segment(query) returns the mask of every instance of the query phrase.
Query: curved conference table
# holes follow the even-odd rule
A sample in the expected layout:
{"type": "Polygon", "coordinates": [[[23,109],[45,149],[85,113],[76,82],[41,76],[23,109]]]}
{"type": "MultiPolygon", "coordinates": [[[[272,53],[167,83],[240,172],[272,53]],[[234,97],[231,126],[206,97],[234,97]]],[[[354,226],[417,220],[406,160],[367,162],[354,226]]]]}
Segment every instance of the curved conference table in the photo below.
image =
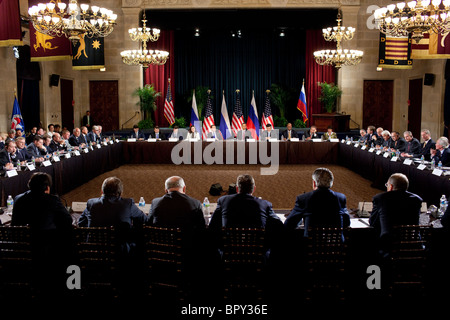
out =
{"type": "MultiPolygon", "coordinates": [[[[197,164],[260,164],[269,166],[271,161],[276,161],[280,164],[337,164],[347,168],[359,174],[363,177],[373,182],[373,187],[384,189],[384,185],[390,175],[397,172],[406,174],[410,181],[410,191],[419,194],[428,205],[438,205],[442,194],[449,196],[450,186],[450,176],[435,176],[430,169],[418,170],[416,164],[405,165],[402,160],[394,162],[389,158],[339,142],[291,142],[287,141],[271,142],[239,142],[233,141],[224,143],[200,142],[173,142],[165,141],[149,142],[145,141],[131,142],[122,141],[104,145],[100,148],[95,148],[86,153],[81,151],[79,155],[72,154],[70,158],[61,157],[59,162],[51,162],[50,166],[36,166],[35,170],[49,173],[53,178],[53,193],[62,195],[83,184],[103,173],[116,168],[124,164],[158,164],[186,163],[197,164]]],[[[5,206],[8,195],[15,196],[27,190],[27,183],[33,171],[24,170],[18,172],[18,176],[6,177],[4,173],[0,179],[1,206],[5,206]]]]}

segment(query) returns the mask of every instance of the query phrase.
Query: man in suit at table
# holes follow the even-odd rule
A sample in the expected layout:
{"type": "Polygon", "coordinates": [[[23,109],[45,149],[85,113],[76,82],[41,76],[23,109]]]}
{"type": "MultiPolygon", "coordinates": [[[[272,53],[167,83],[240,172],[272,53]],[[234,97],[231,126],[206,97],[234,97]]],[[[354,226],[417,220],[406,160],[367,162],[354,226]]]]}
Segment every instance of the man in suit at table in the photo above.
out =
{"type": "Polygon", "coordinates": [[[273,211],[272,205],[269,201],[253,196],[256,187],[254,179],[251,175],[244,174],[237,177],[236,188],[237,193],[220,197],[217,202],[217,206],[212,216],[209,226],[209,230],[216,240],[218,246],[220,247],[220,241],[223,227],[227,228],[265,228],[266,248],[269,255],[270,250],[280,245],[283,231],[283,225],[280,219],[273,211]]]}
{"type": "Polygon", "coordinates": [[[27,146],[27,152],[29,157],[34,157],[36,161],[44,161],[43,156],[47,154],[47,150],[43,145],[43,139],[42,137],[38,135],[34,137],[33,142],[27,146]]]}
{"type": "Polygon", "coordinates": [[[5,146],[0,152],[0,169],[9,170],[13,169],[18,159],[16,148],[16,144],[14,140],[9,138],[6,142],[5,146]]]}
{"type": "Polygon", "coordinates": [[[318,168],[312,173],[313,191],[299,195],[296,200],[295,205],[284,223],[287,230],[295,230],[303,220],[304,224],[304,236],[308,237],[308,227],[325,227],[344,228],[350,226],[350,217],[346,205],[346,195],[331,190],[334,180],[333,172],[326,168],[318,168]]]}
{"type": "Polygon", "coordinates": [[[420,154],[422,148],[420,143],[418,139],[414,138],[412,132],[410,131],[405,131],[404,134],[404,138],[406,142],[405,146],[405,150],[401,154],[402,157],[405,157],[409,155],[420,154]]]}
{"type": "Polygon", "coordinates": [[[79,140],[86,145],[88,145],[88,130],[86,126],[83,126],[80,128],[81,132],[79,140]]]}
{"type": "Polygon", "coordinates": [[[154,139],[161,140],[166,140],[166,135],[164,133],[160,132],[160,130],[159,126],[155,126],[154,129],[154,131],[150,133],[150,137],[154,139]]]}
{"type": "Polygon", "coordinates": [[[242,130],[240,130],[237,132],[236,139],[239,141],[250,139],[252,139],[252,135],[250,130],[247,129],[247,127],[246,123],[243,123],[242,126],[242,130]]]}
{"type": "Polygon", "coordinates": [[[145,137],[144,133],[140,131],[139,126],[135,124],[134,126],[133,124],[133,129],[131,133],[130,131],[129,138],[133,138],[137,140],[144,140],[145,138],[145,137]]]}
{"type": "Polygon", "coordinates": [[[405,150],[406,145],[406,141],[402,138],[400,137],[400,133],[396,131],[394,131],[391,133],[391,137],[392,141],[390,147],[391,148],[399,151],[402,152],[405,150]]]}
{"type": "Polygon", "coordinates": [[[422,200],[420,196],[407,191],[409,184],[408,178],[404,174],[396,173],[390,176],[386,184],[387,192],[379,194],[373,197],[373,207],[369,222],[374,229],[379,239],[379,249],[382,257],[388,256],[391,249],[393,230],[393,226],[406,225],[418,225],[422,200]]]}
{"type": "Polygon", "coordinates": [[[80,147],[80,148],[84,147],[86,143],[85,142],[84,137],[82,137],[80,128],[74,128],[73,130],[73,134],[69,137],[68,141],[71,146],[76,147],[80,147]]]}
{"type": "Polygon", "coordinates": [[[170,134],[169,138],[177,139],[179,140],[183,140],[183,136],[179,130],[179,128],[176,124],[173,128],[173,132],[170,134]]]}
{"type": "Polygon", "coordinates": [[[261,135],[261,141],[266,141],[270,139],[274,139],[278,140],[278,135],[276,130],[273,130],[272,126],[270,123],[266,125],[266,130],[263,131],[261,135]]]}
{"type": "Polygon", "coordinates": [[[319,139],[320,138],[317,132],[317,127],[314,125],[313,124],[310,128],[310,130],[305,133],[306,140],[317,139],[319,139]]]}
{"type": "Polygon", "coordinates": [[[287,141],[286,140],[290,141],[292,137],[293,138],[298,138],[298,135],[296,131],[292,130],[292,124],[290,123],[288,123],[286,128],[287,129],[283,131],[282,136],[283,141],[287,141]]]}
{"type": "Polygon", "coordinates": [[[30,160],[31,158],[28,154],[26,146],[26,139],[23,137],[19,137],[15,139],[16,145],[16,154],[18,158],[19,162],[20,160],[21,162],[30,160]]]}
{"type": "Polygon", "coordinates": [[[101,139],[99,134],[100,132],[99,127],[95,125],[93,127],[92,125],[92,130],[88,133],[87,138],[88,136],[88,142],[90,142],[94,144],[98,144],[101,143],[101,139]]]}
{"type": "Polygon", "coordinates": [[[217,129],[215,125],[213,125],[211,126],[211,130],[212,131],[208,132],[207,137],[209,139],[215,139],[216,141],[219,140],[223,140],[223,137],[220,131],[218,130],[217,129]]]}
{"type": "Polygon", "coordinates": [[[403,153],[402,155],[405,157],[411,157],[420,158],[423,156],[425,160],[430,161],[431,159],[431,152],[430,154],[431,149],[435,149],[435,143],[431,138],[431,134],[429,130],[424,128],[421,132],[421,136],[423,141],[421,149],[419,153],[409,154],[411,153],[403,153]]]}
{"type": "Polygon", "coordinates": [[[440,137],[437,141],[435,145],[435,149],[432,148],[430,152],[431,153],[431,157],[434,161],[436,165],[440,162],[441,162],[443,166],[450,166],[450,155],[449,142],[447,138],[445,137],[440,137]]]}

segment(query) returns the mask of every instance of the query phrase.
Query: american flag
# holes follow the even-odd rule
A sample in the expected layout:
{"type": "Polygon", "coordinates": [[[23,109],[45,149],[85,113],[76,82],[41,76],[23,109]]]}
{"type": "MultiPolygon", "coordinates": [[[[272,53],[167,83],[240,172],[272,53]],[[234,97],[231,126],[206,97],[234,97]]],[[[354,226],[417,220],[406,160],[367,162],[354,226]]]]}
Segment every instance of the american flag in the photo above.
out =
{"type": "Polygon", "coordinates": [[[266,93],[265,104],[263,113],[262,118],[262,129],[265,130],[266,130],[266,125],[270,123],[273,129],[274,127],[274,125],[272,113],[270,104],[269,93],[271,91],[267,91],[266,93]]]}
{"type": "Polygon", "coordinates": [[[210,133],[211,127],[211,126],[215,125],[213,112],[211,103],[210,94],[210,90],[208,90],[208,95],[205,112],[205,117],[203,122],[202,133],[202,139],[206,141],[209,131],[210,133]]]}
{"type": "Polygon", "coordinates": [[[168,81],[168,85],[166,98],[164,106],[164,115],[171,126],[175,121],[174,112],[174,107],[173,103],[172,98],[170,87],[170,78],[168,81]]]}
{"type": "Polygon", "coordinates": [[[240,90],[236,90],[237,93],[236,102],[233,114],[232,121],[232,130],[235,136],[237,135],[238,131],[242,130],[242,124],[244,123],[244,119],[241,106],[239,94],[240,90]]]}

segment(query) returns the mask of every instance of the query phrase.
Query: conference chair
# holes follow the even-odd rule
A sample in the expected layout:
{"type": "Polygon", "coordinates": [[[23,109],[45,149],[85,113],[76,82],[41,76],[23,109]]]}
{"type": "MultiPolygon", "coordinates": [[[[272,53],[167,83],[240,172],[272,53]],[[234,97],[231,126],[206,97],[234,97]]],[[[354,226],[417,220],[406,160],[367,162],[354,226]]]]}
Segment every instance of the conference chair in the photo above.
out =
{"type": "Polygon", "coordinates": [[[426,279],[429,256],[429,246],[431,238],[431,233],[432,227],[428,226],[410,225],[402,225],[393,228],[393,238],[390,262],[390,275],[389,296],[394,299],[407,299],[424,297],[426,286],[426,279]]]}
{"type": "Polygon", "coordinates": [[[32,285],[32,261],[31,238],[30,228],[27,226],[0,226],[0,297],[4,298],[19,297],[22,299],[27,298],[33,298],[34,292],[32,285]]]}
{"type": "Polygon", "coordinates": [[[115,232],[114,227],[78,227],[74,229],[75,237],[77,259],[80,267],[82,276],[81,280],[82,288],[81,293],[83,296],[92,297],[117,298],[118,294],[117,285],[116,255],[115,232]]]}
{"type": "Polygon", "coordinates": [[[345,273],[346,251],[346,245],[347,231],[340,228],[323,228],[315,227],[308,230],[308,238],[306,239],[305,252],[306,273],[304,277],[305,283],[305,298],[308,303],[341,302],[345,300],[345,273]]]}
{"type": "Polygon", "coordinates": [[[173,298],[177,301],[184,301],[187,288],[186,279],[183,274],[182,251],[182,236],[181,229],[177,228],[168,228],[149,226],[143,226],[144,252],[144,262],[147,267],[146,278],[148,290],[147,293],[154,299],[161,299],[161,300],[173,298]]]}
{"type": "Polygon", "coordinates": [[[264,229],[256,228],[222,228],[222,255],[223,271],[224,299],[228,301],[258,301],[264,298],[263,294],[265,282],[264,275],[267,256],[266,255],[264,229]]]}

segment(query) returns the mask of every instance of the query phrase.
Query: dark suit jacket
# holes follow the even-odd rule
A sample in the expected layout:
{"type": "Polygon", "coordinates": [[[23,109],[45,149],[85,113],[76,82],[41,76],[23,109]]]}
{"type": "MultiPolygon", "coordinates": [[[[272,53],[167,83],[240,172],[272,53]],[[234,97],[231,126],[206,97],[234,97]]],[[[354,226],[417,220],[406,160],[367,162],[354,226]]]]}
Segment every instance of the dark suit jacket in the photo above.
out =
{"type": "Polygon", "coordinates": [[[69,138],[69,144],[72,146],[79,146],[83,143],[85,143],[84,141],[84,137],[80,134],[81,135],[77,137],[72,134],[69,138]]]}
{"type": "Polygon", "coordinates": [[[435,142],[431,139],[429,139],[427,143],[424,146],[422,143],[422,148],[420,153],[415,154],[412,156],[419,158],[424,155],[424,159],[428,161],[432,160],[431,159],[430,149],[435,149],[435,142]]]}
{"type": "Polygon", "coordinates": [[[305,138],[318,139],[321,137],[319,135],[316,131],[312,136],[309,129],[308,131],[305,132],[305,138]]]}
{"type": "MultiPolygon", "coordinates": [[[[167,140],[167,138],[165,134],[160,131],[159,134],[159,139],[163,140],[167,140]]],[[[156,134],[155,132],[151,132],[150,135],[150,137],[156,139],[156,134]]]]}
{"type": "Polygon", "coordinates": [[[443,166],[450,166],[450,149],[448,148],[446,148],[442,150],[442,153],[440,150],[436,150],[436,153],[434,157],[433,158],[435,162],[436,166],[441,160],[443,166]]]}
{"type": "Polygon", "coordinates": [[[392,140],[390,147],[391,148],[395,149],[401,152],[404,152],[406,147],[406,142],[403,138],[398,138],[400,139],[396,140],[397,141],[392,140]]]}
{"type": "Polygon", "coordinates": [[[40,157],[46,154],[47,153],[43,151],[39,149],[38,149],[34,143],[31,143],[31,144],[27,146],[27,152],[30,158],[34,156],[36,158],[40,157]]]}
{"type": "Polygon", "coordinates": [[[279,243],[283,229],[283,225],[281,221],[272,209],[272,205],[269,201],[257,198],[249,194],[234,194],[221,197],[218,199],[216,209],[213,214],[209,226],[209,231],[215,236],[217,244],[220,248],[220,238],[222,231],[222,227],[239,228],[265,228],[266,249],[271,249],[279,243]]]}
{"type": "Polygon", "coordinates": [[[87,126],[88,128],[91,128],[94,124],[93,119],[91,114],[90,116],[90,122],[89,126],[88,126],[87,119],[87,115],[84,115],[82,120],[82,124],[83,126],[87,126]]]}
{"type": "Polygon", "coordinates": [[[244,139],[246,140],[250,138],[250,139],[252,138],[251,131],[249,130],[244,130],[246,131],[240,130],[237,132],[236,139],[239,140],[244,140],[244,139]]]}
{"type": "Polygon", "coordinates": [[[422,149],[420,142],[415,138],[413,138],[413,139],[405,144],[405,152],[412,155],[416,154],[420,154],[422,149]]]}
{"type": "Polygon", "coordinates": [[[383,147],[391,148],[392,142],[393,142],[391,138],[390,138],[387,140],[386,140],[383,138],[382,137],[383,140],[380,146],[383,147]]]}
{"type": "Polygon", "coordinates": [[[6,149],[4,149],[0,151],[0,169],[1,169],[8,163],[13,163],[15,164],[17,162],[18,158],[17,152],[13,155],[8,155],[8,153],[6,149]]]}
{"type": "Polygon", "coordinates": [[[223,137],[220,131],[221,130],[216,130],[213,137],[213,132],[209,132],[207,135],[208,140],[209,139],[214,138],[218,140],[223,140],[223,137]]]}
{"type": "MultiPolygon", "coordinates": [[[[298,135],[296,131],[295,130],[291,130],[291,138],[298,138],[298,135]]],[[[286,139],[288,139],[289,133],[288,135],[288,131],[286,128],[286,130],[282,132],[282,136],[286,139]]]]}
{"type": "Polygon", "coordinates": [[[139,130],[137,134],[137,138],[136,136],[136,132],[135,134],[134,130],[129,133],[129,138],[144,139],[145,139],[145,137],[144,133],[139,130]]]}
{"type": "Polygon", "coordinates": [[[87,136],[88,140],[88,144],[89,142],[93,142],[100,143],[101,142],[101,138],[92,131],[91,131],[89,132],[88,132],[87,136]]]}
{"type": "MultiPolygon", "coordinates": [[[[266,141],[269,137],[269,131],[265,130],[261,133],[261,139],[262,141],[266,141]]],[[[279,138],[275,130],[271,130],[270,133],[270,138],[273,139],[279,139],[279,138]]]]}
{"type": "Polygon", "coordinates": [[[20,149],[16,148],[16,154],[18,158],[19,161],[27,161],[31,159],[31,158],[28,153],[26,148],[20,149]]]}
{"type": "Polygon", "coordinates": [[[417,195],[407,191],[392,191],[379,194],[373,197],[373,207],[371,215],[369,219],[370,224],[375,230],[380,239],[380,248],[384,254],[389,252],[392,239],[392,230],[393,226],[406,225],[417,225],[419,222],[420,210],[422,202],[422,198],[417,195]]]}
{"type": "Polygon", "coordinates": [[[294,207],[285,221],[285,227],[289,230],[295,230],[302,220],[304,220],[304,236],[308,237],[308,227],[331,227],[344,228],[350,225],[349,215],[346,206],[346,199],[345,195],[331,190],[327,188],[318,188],[315,190],[298,196],[294,207]]]}

